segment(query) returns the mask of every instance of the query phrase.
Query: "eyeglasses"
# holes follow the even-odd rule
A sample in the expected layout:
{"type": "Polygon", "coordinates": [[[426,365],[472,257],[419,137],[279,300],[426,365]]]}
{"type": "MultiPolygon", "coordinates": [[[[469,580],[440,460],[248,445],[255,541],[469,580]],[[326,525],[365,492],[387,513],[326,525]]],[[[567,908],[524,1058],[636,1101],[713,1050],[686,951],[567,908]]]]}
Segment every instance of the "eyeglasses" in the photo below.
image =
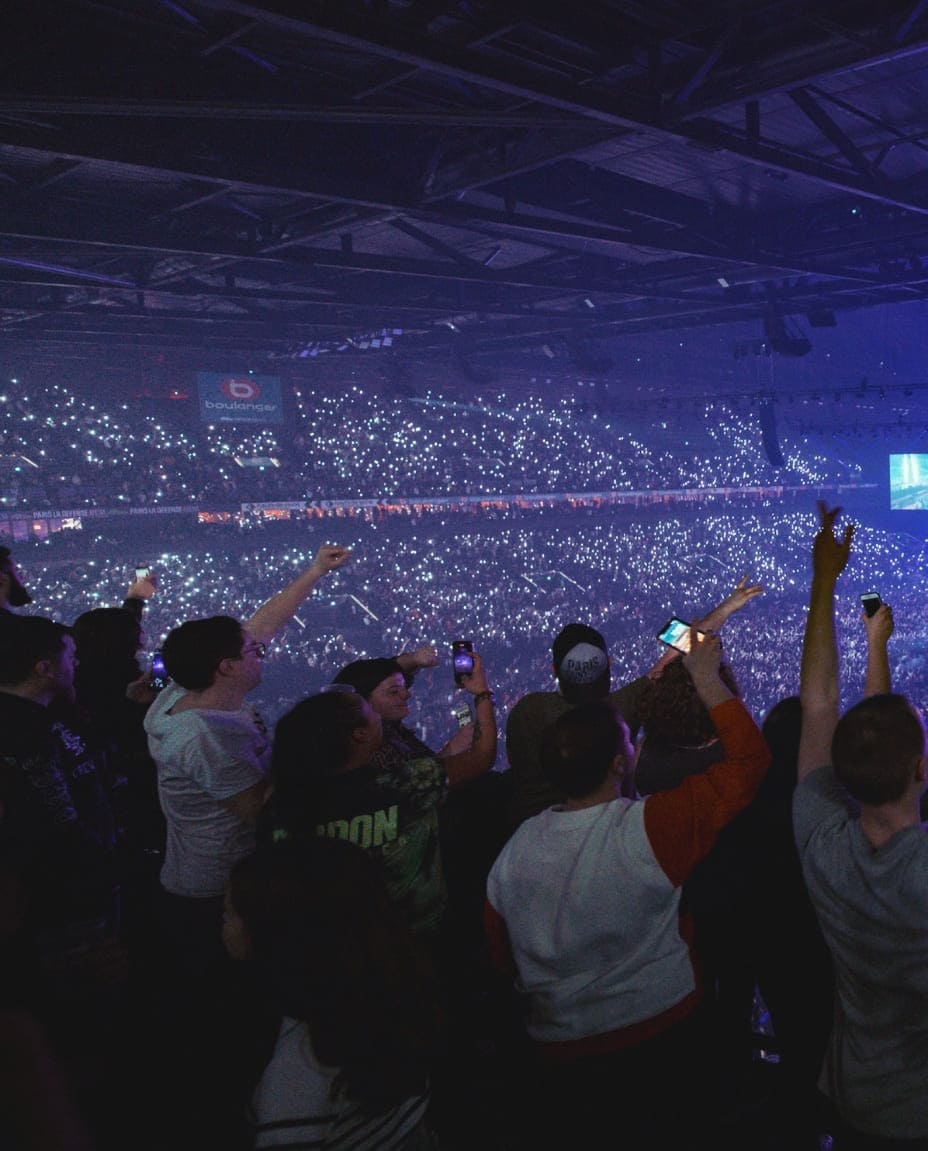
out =
{"type": "Polygon", "coordinates": [[[241,653],[243,657],[247,654],[254,653],[259,660],[265,657],[267,648],[263,642],[256,642],[243,646],[241,653]]]}

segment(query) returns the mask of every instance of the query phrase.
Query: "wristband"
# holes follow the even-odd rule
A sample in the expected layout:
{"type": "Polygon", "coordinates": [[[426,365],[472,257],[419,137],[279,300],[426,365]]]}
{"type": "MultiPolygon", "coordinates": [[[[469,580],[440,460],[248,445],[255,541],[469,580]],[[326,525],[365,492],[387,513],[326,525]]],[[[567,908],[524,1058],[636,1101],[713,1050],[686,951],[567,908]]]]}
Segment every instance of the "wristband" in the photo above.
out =
{"type": "Polygon", "coordinates": [[[485,690],[476,694],[473,699],[475,705],[485,698],[492,702],[495,700],[495,696],[493,692],[489,690],[485,690]]]}

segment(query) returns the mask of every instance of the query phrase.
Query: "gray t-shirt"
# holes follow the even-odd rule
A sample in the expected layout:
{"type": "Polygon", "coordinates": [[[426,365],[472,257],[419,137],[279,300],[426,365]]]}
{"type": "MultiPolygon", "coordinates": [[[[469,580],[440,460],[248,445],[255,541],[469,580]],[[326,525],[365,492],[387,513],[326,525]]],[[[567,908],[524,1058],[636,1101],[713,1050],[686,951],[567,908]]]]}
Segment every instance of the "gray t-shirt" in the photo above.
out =
{"type": "Polygon", "coordinates": [[[261,782],[269,770],[270,740],[252,710],[246,707],[233,711],[195,708],[170,714],[171,709],[185,693],[178,685],[169,685],[152,704],[144,720],[151,754],[156,763],[159,799],[167,822],[165,857],[160,880],[166,890],[177,895],[198,898],[221,896],[232,865],[254,848],[254,828],[221,803],[261,782]]]}
{"type": "Polygon", "coordinates": [[[863,832],[853,804],[828,766],[810,773],[796,788],[793,810],[795,835],[806,884],[835,964],[836,992],[834,1025],[823,1069],[823,1087],[849,1125],[865,1133],[907,1139],[928,1137],[928,839],[925,826],[913,826],[896,833],[887,843],[874,851],[863,832]]]}

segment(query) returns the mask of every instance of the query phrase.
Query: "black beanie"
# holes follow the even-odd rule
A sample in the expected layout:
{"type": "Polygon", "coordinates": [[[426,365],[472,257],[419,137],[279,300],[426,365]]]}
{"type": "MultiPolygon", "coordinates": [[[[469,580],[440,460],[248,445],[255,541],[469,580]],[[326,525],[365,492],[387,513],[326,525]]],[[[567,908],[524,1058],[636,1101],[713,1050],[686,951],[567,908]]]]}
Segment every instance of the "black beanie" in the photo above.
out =
{"type": "Polygon", "coordinates": [[[373,658],[353,661],[341,669],[333,679],[333,683],[351,685],[363,698],[368,699],[377,686],[389,677],[402,672],[396,658],[373,658]]]}

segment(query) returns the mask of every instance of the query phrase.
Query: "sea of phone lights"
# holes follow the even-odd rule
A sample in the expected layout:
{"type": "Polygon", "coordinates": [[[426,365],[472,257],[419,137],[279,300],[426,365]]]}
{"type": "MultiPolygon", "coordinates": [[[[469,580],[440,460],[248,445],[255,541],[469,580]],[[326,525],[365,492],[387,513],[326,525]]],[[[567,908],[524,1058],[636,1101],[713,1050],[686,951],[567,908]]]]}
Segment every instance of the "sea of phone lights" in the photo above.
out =
{"type": "MultiPolygon", "coordinates": [[[[608,638],[615,687],[646,670],[662,651],[654,633],[671,614],[695,619],[728,594],[745,572],[766,589],[725,627],[724,646],[749,707],[760,717],[776,700],[797,690],[816,492],[862,479],[859,469],[780,436],[786,467],[774,471],[760,450],[755,419],[720,402],[703,404],[699,421],[706,431],[698,448],[671,451],[640,422],[632,435],[612,416],[583,409],[572,394],[544,399],[502,392],[468,405],[395,399],[354,386],[333,394],[301,387],[292,421],[277,430],[199,426],[180,409],[146,411],[141,401],[107,403],[61,385],[6,384],[0,399],[0,520],[20,509],[179,506],[237,507],[250,501],[717,488],[737,489],[775,485],[804,490],[779,498],[746,494],[691,503],[672,499],[649,506],[578,510],[554,499],[549,510],[359,517],[204,528],[191,515],[85,519],[83,530],[12,543],[36,610],[67,622],[90,607],[119,603],[139,562],[158,574],[158,590],[147,606],[145,629],[149,651],[182,619],[225,612],[244,618],[309,562],[321,542],[351,546],[351,562],[329,578],[270,649],[255,702],[271,723],[301,696],[321,688],[346,661],[433,643],[441,661],[417,680],[410,720],[437,747],[454,731],[450,641],[468,637],[484,657],[502,724],[509,706],[526,691],[551,689],[550,643],[560,626],[575,619],[593,624],[608,638]],[[277,459],[279,466],[241,468],[234,458],[277,459]]],[[[869,526],[862,515],[851,566],[841,585],[838,606],[845,705],[860,697],[865,651],[858,594],[876,587],[894,608],[893,684],[920,704],[927,682],[925,540],[869,526]]]]}

